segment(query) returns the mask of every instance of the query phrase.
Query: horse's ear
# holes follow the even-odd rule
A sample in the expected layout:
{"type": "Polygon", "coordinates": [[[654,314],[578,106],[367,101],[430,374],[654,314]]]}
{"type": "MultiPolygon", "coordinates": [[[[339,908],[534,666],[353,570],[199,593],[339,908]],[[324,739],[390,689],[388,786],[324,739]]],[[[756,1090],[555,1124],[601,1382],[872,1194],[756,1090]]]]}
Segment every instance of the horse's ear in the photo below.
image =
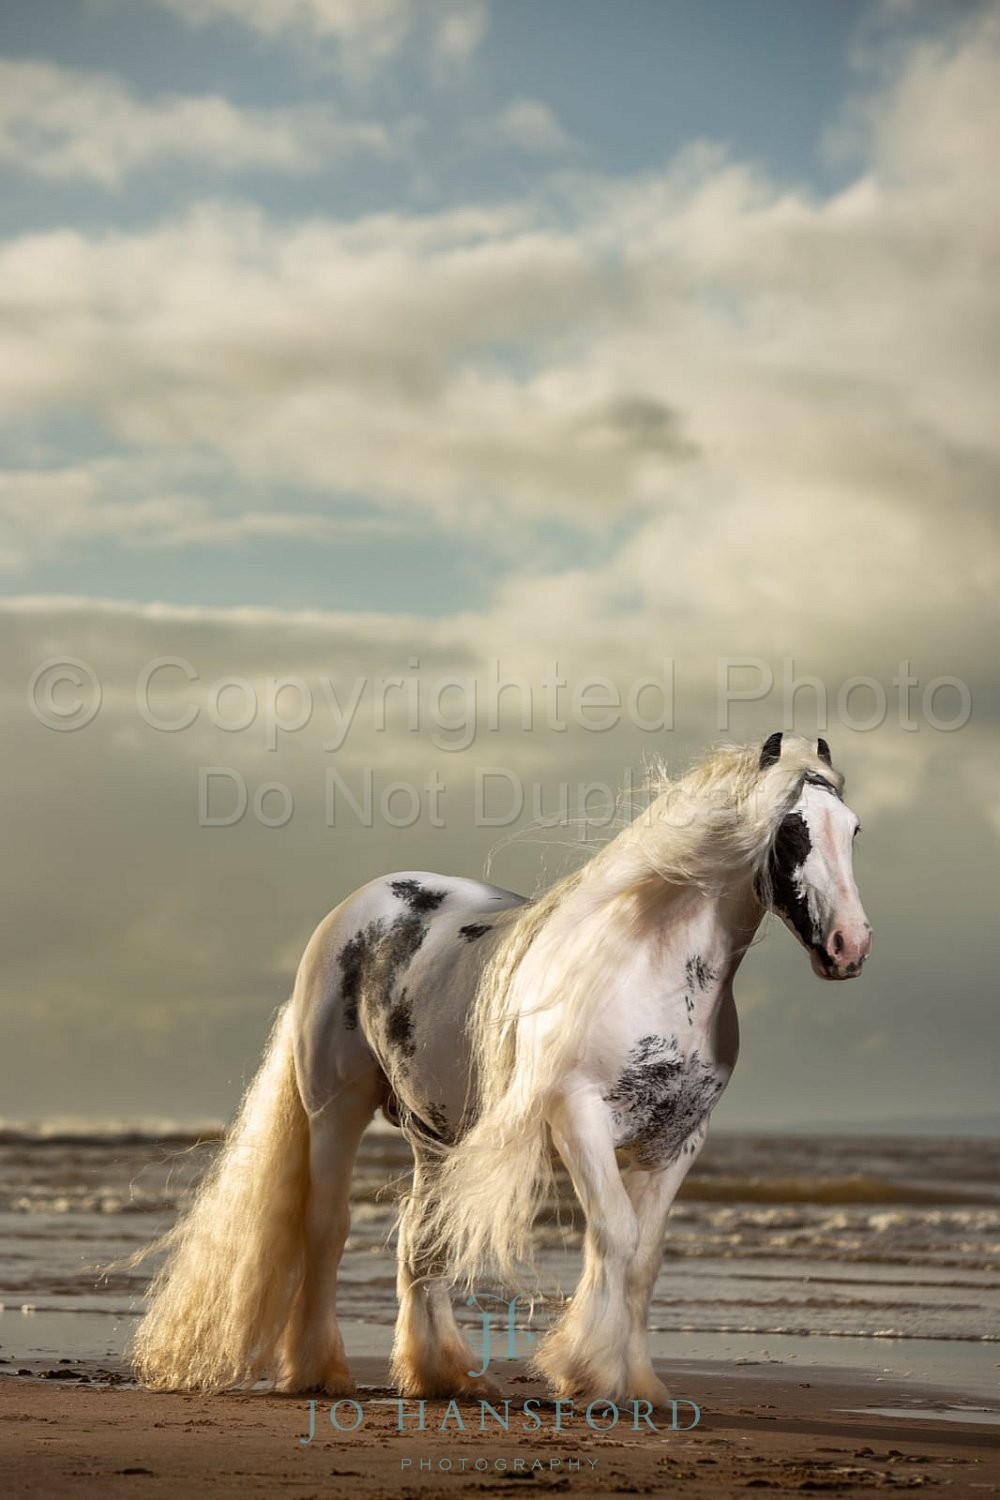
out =
{"type": "Polygon", "coordinates": [[[819,756],[827,765],[832,767],[832,760],[829,746],[825,739],[821,737],[817,739],[817,752],[819,756]]]}
{"type": "Polygon", "coordinates": [[[780,730],[771,734],[762,746],[759,764],[759,769],[763,770],[777,762],[780,757],[783,734],[780,730]]]}

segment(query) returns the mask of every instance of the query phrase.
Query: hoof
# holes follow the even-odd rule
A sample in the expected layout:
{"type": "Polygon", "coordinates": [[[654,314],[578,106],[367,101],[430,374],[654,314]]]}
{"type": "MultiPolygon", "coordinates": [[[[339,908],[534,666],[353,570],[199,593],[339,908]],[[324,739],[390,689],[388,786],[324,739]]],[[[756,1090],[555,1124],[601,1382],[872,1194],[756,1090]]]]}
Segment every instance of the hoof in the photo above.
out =
{"type": "Polygon", "coordinates": [[[672,1399],[671,1393],[661,1380],[653,1375],[637,1381],[630,1382],[631,1393],[630,1400],[644,1401],[649,1403],[655,1411],[669,1409],[672,1399]]]}
{"type": "Polygon", "coordinates": [[[317,1377],[292,1374],[286,1374],[276,1384],[275,1389],[283,1394],[306,1395],[324,1395],[336,1397],[344,1397],[353,1396],[356,1391],[356,1385],[348,1370],[332,1369],[317,1377]]]}
{"type": "Polygon", "coordinates": [[[494,1400],[500,1398],[500,1390],[494,1383],[485,1377],[476,1378],[423,1380],[413,1378],[395,1381],[400,1396],[410,1399],[441,1399],[476,1400],[481,1399],[494,1400]]]}
{"type": "Polygon", "coordinates": [[[495,1400],[501,1397],[501,1390],[495,1383],[485,1376],[468,1379],[456,1394],[461,1397],[466,1397],[470,1399],[481,1399],[495,1400]]]}

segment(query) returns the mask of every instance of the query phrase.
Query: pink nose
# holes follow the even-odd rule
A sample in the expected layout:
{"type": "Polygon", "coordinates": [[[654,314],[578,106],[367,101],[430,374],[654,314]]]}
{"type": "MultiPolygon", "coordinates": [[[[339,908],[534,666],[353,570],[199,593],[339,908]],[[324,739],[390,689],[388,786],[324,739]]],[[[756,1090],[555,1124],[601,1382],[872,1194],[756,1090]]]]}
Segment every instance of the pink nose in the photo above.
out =
{"type": "Polygon", "coordinates": [[[872,941],[872,930],[868,921],[855,925],[845,925],[835,928],[829,935],[825,944],[826,953],[838,971],[849,973],[858,971],[871,951],[872,941]]]}

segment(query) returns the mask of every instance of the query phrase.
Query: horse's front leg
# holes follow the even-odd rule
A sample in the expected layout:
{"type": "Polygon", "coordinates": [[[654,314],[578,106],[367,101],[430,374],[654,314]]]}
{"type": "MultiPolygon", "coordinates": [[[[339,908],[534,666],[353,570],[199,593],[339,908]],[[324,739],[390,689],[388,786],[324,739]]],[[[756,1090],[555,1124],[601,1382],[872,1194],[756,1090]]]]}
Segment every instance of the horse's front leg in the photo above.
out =
{"type": "Polygon", "coordinates": [[[648,1315],[653,1290],[662,1259],[664,1235],[668,1216],[681,1184],[704,1143],[705,1130],[700,1126],[687,1140],[677,1160],[660,1169],[646,1169],[631,1165],[624,1174],[624,1183],[635,1212],[639,1231],[637,1250],[628,1271],[627,1292],[630,1322],[628,1349],[628,1380],[630,1397],[650,1401],[654,1407],[664,1407],[670,1402],[670,1392],[653,1370],[648,1341],[648,1315]]]}
{"type": "Polygon", "coordinates": [[[571,1303],[540,1346],[535,1362],[560,1398],[604,1399],[618,1403],[629,1398],[629,1341],[631,1322],[627,1288],[629,1269],[639,1243],[638,1217],[622,1182],[615,1155],[612,1124],[608,1108],[594,1090],[582,1089],[558,1099],[547,1114],[554,1143],[569,1173],[586,1218],[583,1272],[571,1303]]]}

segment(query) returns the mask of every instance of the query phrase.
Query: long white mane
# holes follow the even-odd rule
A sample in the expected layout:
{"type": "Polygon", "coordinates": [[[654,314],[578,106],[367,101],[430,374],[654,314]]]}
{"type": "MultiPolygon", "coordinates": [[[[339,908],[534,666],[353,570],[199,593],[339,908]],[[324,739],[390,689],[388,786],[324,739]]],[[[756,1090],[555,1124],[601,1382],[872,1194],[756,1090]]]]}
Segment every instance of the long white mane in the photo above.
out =
{"type": "Polygon", "coordinates": [[[662,927],[674,902],[693,890],[712,893],[742,870],[755,877],[763,908],[768,904],[768,857],[779,824],[796,797],[805,771],[819,773],[839,790],[843,779],[819,757],[814,743],[785,734],[779,759],[762,771],[760,746],[719,746],[678,781],[658,774],[651,805],[579,870],[512,915],[505,938],[483,974],[470,1019],[474,1119],[457,1144],[441,1156],[422,1210],[428,1234],[456,1276],[471,1284],[480,1272],[495,1271],[506,1283],[516,1283],[530,1261],[531,1226],[552,1185],[552,1158],[544,1110],[553,1081],[571,1073],[597,1010],[636,941],[662,927]]]}

